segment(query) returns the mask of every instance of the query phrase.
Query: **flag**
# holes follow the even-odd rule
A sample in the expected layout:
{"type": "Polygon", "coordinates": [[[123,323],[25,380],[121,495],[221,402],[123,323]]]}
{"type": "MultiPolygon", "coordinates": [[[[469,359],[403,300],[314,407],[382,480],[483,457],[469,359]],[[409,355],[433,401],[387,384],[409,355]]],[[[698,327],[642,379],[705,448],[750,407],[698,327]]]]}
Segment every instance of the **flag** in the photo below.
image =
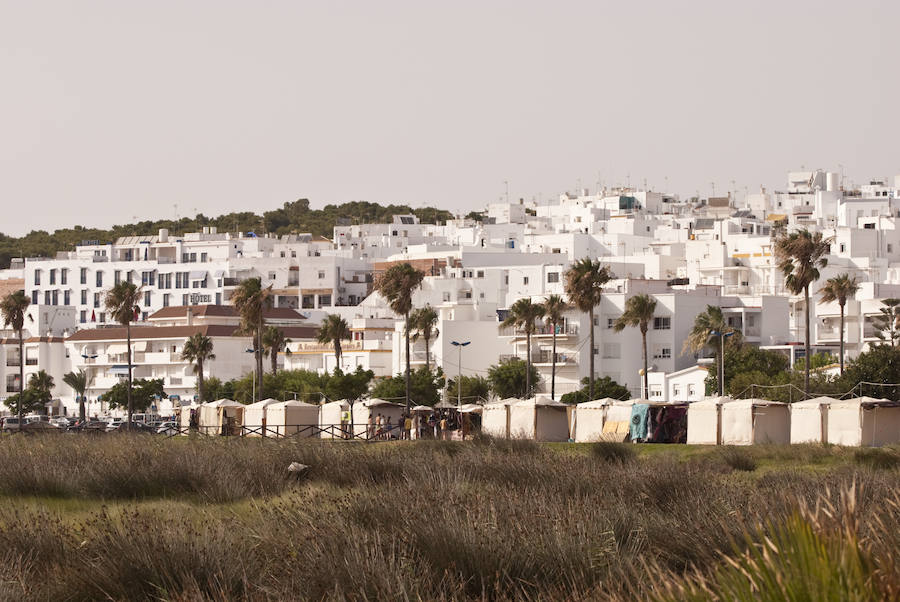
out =
{"type": "Polygon", "coordinates": [[[133,319],[134,321],[138,321],[140,317],[140,312],[138,307],[134,307],[133,310],[133,319]]]}
{"type": "Polygon", "coordinates": [[[96,322],[96,313],[92,309],[91,322],[96,322]]]}

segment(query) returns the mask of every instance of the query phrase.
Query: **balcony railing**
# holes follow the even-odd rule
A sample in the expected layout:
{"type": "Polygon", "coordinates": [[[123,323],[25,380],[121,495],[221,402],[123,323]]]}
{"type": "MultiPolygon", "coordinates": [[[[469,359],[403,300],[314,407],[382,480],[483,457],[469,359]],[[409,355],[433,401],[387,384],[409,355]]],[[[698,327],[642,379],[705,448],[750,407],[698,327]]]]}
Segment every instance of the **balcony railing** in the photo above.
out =
{"type": "Polygon", "coordinates": [[[37,358],[26,358],[26,365],[29,366],[33,366],[38,365],[38,361],[37,358]]]}
{"type": "MultiPolygon", "coordinates": [[[[543,364],[553,364],[553,354],[549,351],[541,351],[541,352],[533,356],[533,362],[543,364]]],[[[556,353],[556,365],[566,365],[575,363],[575,358],[573,355],[564,353],[556,353]]]]}
{"type": "Polygon", "coordinates": [[[9,367],[19,367],[21,363],[19,359],[20,358],[7,358],[6,362],[6,366],[9,367]]]}
{"type": "MultiPolygon", "coordinates": [[[[577,324],[567,324],[556,326],[556,336],[561,336],[578,335],[579,329],[577,324]]],[[[499,328],[499,336],[525,336],[521,329],[509,327],[499,328]]],[[[554,330],[552,326],[539,326],[534,333],[535,336],[549,336],[553,334],[554,330]]]]}

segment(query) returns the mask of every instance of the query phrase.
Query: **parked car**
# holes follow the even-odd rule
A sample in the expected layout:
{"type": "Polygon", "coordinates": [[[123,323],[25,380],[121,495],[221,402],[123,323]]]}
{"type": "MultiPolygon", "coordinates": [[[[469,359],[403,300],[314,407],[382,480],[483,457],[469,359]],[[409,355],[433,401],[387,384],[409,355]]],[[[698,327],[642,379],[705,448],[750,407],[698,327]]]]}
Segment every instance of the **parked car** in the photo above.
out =
{"type": "Polygon", "coordinates": [[[19,422],[18,417],[14,416],[10,417],[4,417],[2,420],[2,427],[0,427],[3,431],[15,431],[19,430],[19,422]]]}
{"type": "Polygon", "coordinates": [[[120,418],[111,418],[105,421],[107,425],[106,430],[108,432],[116,430],[124,421],[120,418]]]}
{"type": "Polygon", "coordinates": [[[179,433],[178,426],[175,422],[168,421],[160,424],[157,428],[156,433],[170,436],[172,435],[176,435],[179,433]]]}
{"type": "MultiPolygon", "coordinates": [[[[154,428],[149,426],[143,422],[132,422],[129,429],[133,432],[150,433],[154,433],[156,432],[154,428]]],[[[129,423],[125,421],[120,421],[113,427],[108,429],[108,432],[113,430],[118,431],[125,431],[129,425],[129,423]]]]}
{"type": "Polygon", "coordinates": [[[50,424],[58,428],[64,429],[68,429],[70,425],[69,420],[64,417],[54,417],[49,420],[49,424],[50,424]]]}

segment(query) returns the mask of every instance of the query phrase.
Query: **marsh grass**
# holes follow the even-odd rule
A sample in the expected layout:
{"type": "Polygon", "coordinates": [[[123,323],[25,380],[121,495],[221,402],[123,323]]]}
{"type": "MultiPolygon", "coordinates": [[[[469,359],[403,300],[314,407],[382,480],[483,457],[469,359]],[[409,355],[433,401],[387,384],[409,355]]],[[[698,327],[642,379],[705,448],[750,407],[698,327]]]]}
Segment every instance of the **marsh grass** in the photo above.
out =
{"type": "Polygon", "coordinates": [[[794,468],[817,454],[764,449],[740,450],[770,458],[783,453],[783,468],[739,473],[715,450],[688,458],[660,453],[638,458],[613,446],[591,453],[561,453],[532,442],[479,439],[471,443],[432,442],[378,445],[319,442],[198,439],[177,441],[125,436],[113,438],[40,440],[0,441],[0,491],[12,511],[0,516],[0,599],[330,600],[697,599],[742,599],[741,570],[760,576],[756,592],[803,569],[792,566],[813,548],[829,550],[815,565],[834,583],[849,583],[857,568],[841,555],[858,548],[874,592],[885,594],[896,583],[900,556],[900,513],[896,504],[900,471],[872,469],[852,462],[852,453],[821,474],[794,468]],[[841,523],[852,523],[856,539],[849,549],[836,543],[841,523]],[[311,466],[299,481],[288,477],[287,465],[294,460],[311,466]],[[778,554],[759,547],[768,537],[779,550],[778,554]],[[46,510],[35,509],[46,499],[62,500],[46,510]],[[84,500],[94,500],[95,510],[84,515],[84,500]],[[76,510],[80,520],[66,520],[76,510]]]}

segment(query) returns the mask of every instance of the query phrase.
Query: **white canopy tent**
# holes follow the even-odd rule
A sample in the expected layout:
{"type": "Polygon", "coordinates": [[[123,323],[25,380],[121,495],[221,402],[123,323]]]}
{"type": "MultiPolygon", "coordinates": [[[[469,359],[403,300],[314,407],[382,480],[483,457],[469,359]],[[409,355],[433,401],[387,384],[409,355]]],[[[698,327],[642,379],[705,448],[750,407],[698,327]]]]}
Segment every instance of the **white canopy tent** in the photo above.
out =
{"type": "Polygon", "coordinates": [[[788,444],[790,440],[790,411],[786,404],[767,400],[750,398],[730,401],[722,404],[721,411],[721,443],[727,445],[747,445],[771,443],[776,444],[788,444]]]}
{"type": "Polygon", "coordinates": [[[518,398],[507,398],[502,400],[484,405],[482,411],[482,432],[490,436],[506,438],[510,437],[509,408],[511,405],[520,401],[518,398]]]}
{"type": "Polygon", "coordinates": [[[303,438],[319,436],[315,427],[319,422],[320,406],[296,400],[289,400],[271,404],[265,407],[266,421],[266,436],[281,437],[291,435],[303,438]]]}
{"type": "Polygon", "coordinates": [[[239,429],[242,423],[245,406],[235,401],[227,399],[221,399],[216,401],[203,403],[199,408],[199,429],[202,434],[215,435],[222,434],[222,430],[223,425],[227,424],[232,427],[239,429]]]}
{"type": "Polygon", "coordinates": [[[277,402],[275,399],[269,398],[245,406],[244,413],[244,434],[248,436],[263,436],[266,425],[266,407],[277,402]]]}
{"type": "Polygon", "coordinates": [[[178,423],[182,430],[182,434],[186,434],[191,425],[190,426],[191,411],[196,410],[200,407],[198,403],[192,402],[188,405],[183,405],[176,407],[176,413],[178,413],[178,423]]]}
{"type": "Polygon", "coordinates": [[[722,405],[733,401],[732,397],[722,396],[706,398],[689,404],[687,416],[688,423],[687,438],[687,444],[717,445],[722,443],[721,437],[722,433],[721,426],[721,411],[722,405]]]}
{"type": "Polygon", "coordinates": [[[617,400],[606,398],[579,403],[575,407],[570,424],[570,436],[577,442],[593,442],[603,440],[603,426],[606,419],[607,408],[617,400]]]}
{"type": "MultiPolygon", "coordinates": [[[[320,429],[322,429],[320,436],[324,439],[328,439],[341,438],[340,433],[344,424],[349,423],[349,414],[350,404],[345,400],[339,400],[326,403],[319,406],[319,413],[318,422],[320,429]]],[[[358,408],[360,404],[356,402],[354,409],[358,408]]],[[[359,420],[354,415],[354,420],[359,420]]]]}
{"type": "Polygon", "coordinates": [[[511,437],[518,438],[533,439],[539,441],[567,441],[569,437],[567,413],[567,404],[550,400],[529,399],[516,402],[508,406],[509,412],[509,433],[511,437]]]}
{"type": "Polygon", "coordinates": [[[828,411],[827,427],[827,441],[831,444],[853,446],[881,446],[900,442],[900,403],[887,400],[868,397],[861,397],[832,403],[828,411]]]}
{"type": "Polygon", "coordinates": [[[841,401],[827,396],[823,396],[793,403],[790,407],[790,443],[827,443],[827,424],[831,405],[841,401]]]}
{"type": "Polygon", "coordinates": [[[642,402],[646,400],[618,400],[611,403],[607,406],[603,424],[602,435],[603,440],[612,441],[624,441],[628,438],[630,429],[632,409],[635,401],[642,402]]]}

